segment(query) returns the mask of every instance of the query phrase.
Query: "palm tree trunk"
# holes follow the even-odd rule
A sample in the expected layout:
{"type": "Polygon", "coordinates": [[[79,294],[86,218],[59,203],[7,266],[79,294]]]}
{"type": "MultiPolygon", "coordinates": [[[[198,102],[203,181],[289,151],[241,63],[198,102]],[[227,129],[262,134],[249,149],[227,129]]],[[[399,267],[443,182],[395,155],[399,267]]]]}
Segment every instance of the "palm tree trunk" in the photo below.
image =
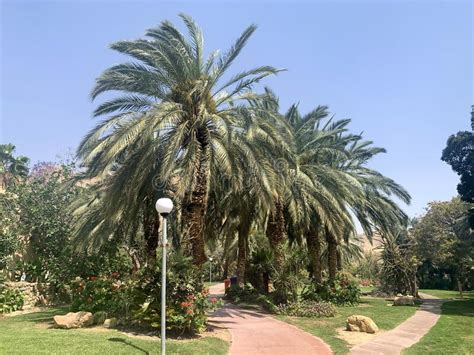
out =
{"type": "Polygon", "coordinates": [[[262,276],[263,280],[263,282],[264,292],[268,294],[270,291],[269,285],[270,283],[270,277],[269,273],[265,271],[262,276]]]}
{"type": "Polygon", "coordinates": [[[326,230],[326,239],[328,246],[328,268],[329,280],[332,284],[335,280],[337,268],[337,242],[335,238],[329,233],[326,230]]]}
{"type": "Polygon", "coordinates": [[[230,258],[229,253],[230,245],[235,234],[231,233],[226,233],[225,239],[224,242],[224,248],[223,252],[224,254],[223,275],[224,280],[228,277],[229,269],[230,258]]]}
{"type": "Polygon", "coordinates": [[[250,225],[246,223],[241,223],[238,230],[238,249],[237,272],[237,277],[239,286],[242,287],[245,283],[245,275],[247,260],[247,255],[248,255],[247,251],[248,237],[250,229],[250,225]]]}
{"type": "Polygon", "coordinates": [[[277,198],[275,205],[275,211],[270,213],[267,223],[266,231],[266,235],[270,243],[274,256],[274,266],[280,271],[284,263],[285,258],[284,253],[285,229],[285,221],[283,211],[283,204],[281,198],[277,198]]]}
{"type": "Polygon", "coordinates": [[[156,263],[158,242],[159,238],[159,229],[160,225],[159,216],[152,207],[151,199],[146,198],[145,202],[145,207],[143,211],[143,226],[144,236],[146,247],[147,266],[154,266],[156,263]]]}
{"type": "Polygon", "coordinates": [[[228,278],[229,264],[229,256],[226,254],[224,258],[223,273],[223,279],[227,279],[228,278]]]}
{"type": "Polygon", "coordinates": [[[337,271],[341,271],[342,269],[342,256],[340,248],[338,248],[337,251],[337,260],[336,258],[337,264],[337,271]]]}
{"type": "Polygon", "coordinates": [[[319,238],[319,234],[316,232],[308,233],[306,237],[307,244],[308,250],[308,255],[310,260],[310,264],[312,269],[312,275],[316,284],[322,283],[322,276],[321,253],[321,243],[319,238]]]}
{"type": "Polygon", "coordinates": [[[183,206],[182,219],[184,226],[184,240],[183,244],[184,254],[193,258],[193,263],[198,266],[203,265],[207,260],[205,252],[204,229],[208,198],[208,182],[209,170],[208,159],[206,151],[203,147],[200,161],[196,176],[196,183],[194,189],[189,197],[185,199],[183,206]]]}

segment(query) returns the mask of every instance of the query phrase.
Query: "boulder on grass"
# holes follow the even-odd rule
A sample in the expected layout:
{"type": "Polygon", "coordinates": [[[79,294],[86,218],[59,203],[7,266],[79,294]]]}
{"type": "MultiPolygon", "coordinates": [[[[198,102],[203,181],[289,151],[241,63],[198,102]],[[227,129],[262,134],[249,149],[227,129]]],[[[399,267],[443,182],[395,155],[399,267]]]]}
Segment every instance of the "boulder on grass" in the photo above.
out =
{"type": "Polygon", "coordinates": [[[354,331],[370,333],[372,334],[377,332],[378,328],[374,321],[370,318],[365,316],[359,315],[352,315],[354,316],[350,316],[347,320],[347,325],[346,329],[349,331],[354,331]]]}
{"type": "Polygon", "coordinates": [[[104,321],[103,326],[106,328],[113,328],[117,326],[117,318],[109,318],[104,321]]]}
{"type": "Polygon", "coordinates": [[[393,305],[396,306],[403,306],[407,305],[412,306],[414,305],[414,297],[412,296],[407,295],[407,296],[402,295],[400,296],[396,295],[398,296],[394,298],[393,305]]]}
{"type": "Polygon", "coordinates": [[[61,316],[54,316],[54,322],[56,327],[65,329],[80,328],[90,326],[93,324],[93,317],[92,313],[88,312],[80,311],[82,312],[71,312],[61,316]]]}

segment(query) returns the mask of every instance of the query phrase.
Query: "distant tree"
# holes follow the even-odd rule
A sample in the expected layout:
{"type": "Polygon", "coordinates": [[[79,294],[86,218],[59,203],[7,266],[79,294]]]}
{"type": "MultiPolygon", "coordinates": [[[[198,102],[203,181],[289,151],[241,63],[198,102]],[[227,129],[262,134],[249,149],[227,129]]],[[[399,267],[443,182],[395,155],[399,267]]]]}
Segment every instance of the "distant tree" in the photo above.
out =
{"type": "MultiPolygon", "coordinates": [[[[460,182],[457,187],[457,190],[462,200],[469,203],[474,203],[474,106],[472,106],[471,117],[471,127],[472,131],[461,131],[456,134],[449,137],[446,148],[443,150],[441,159],[450,165],[455,172],[460,176],[460,182]]],[[[469,223],[472,229],[474,229],[474,207],[471,206],[469,213],[469,223]]]]}
{"type": "Polygon", "coordinates": [[[457,280],[459,288],[462,291],[462,286],[466,284],[473,266],[474,253],[473,234],[467,225],[466,218],[470,205],[459,198],[455,198],[450,201],[437,202],[433,202],[429,204],[425,215],[418,219],[412,231],[413,236],[415,240],[415,248],[418,259],[424,264],[425,268],[421,275],[423,283],[423,273],[427,273],[436,274],[438,278],[443,278],[442,273],[436,273],[437,270],[444,270],[451,275],[452,281],[457,280]],[[426,265],[433,270],[427,270],[426,265]]]}
{"type": "Polygon", "coordinates": [[[29,159],[24,156],[20,156],[14,157],[15,146],[12,144],[0,144],[0,188],[4,189],[8,185],[17,181],[19,177],[24,177],[28,175],[28,165],[29,159]]]}
{"type": "Polygon", "coordinates": [[[460,195],[462,200],[467,202],[474,203],[474,132],[462,131],[449,137],[446,148],[443,151],[442,156],[442,160],[448,163],[457,174],[460,175],[461,181],[458,187],[458,192],[460,195]]]}

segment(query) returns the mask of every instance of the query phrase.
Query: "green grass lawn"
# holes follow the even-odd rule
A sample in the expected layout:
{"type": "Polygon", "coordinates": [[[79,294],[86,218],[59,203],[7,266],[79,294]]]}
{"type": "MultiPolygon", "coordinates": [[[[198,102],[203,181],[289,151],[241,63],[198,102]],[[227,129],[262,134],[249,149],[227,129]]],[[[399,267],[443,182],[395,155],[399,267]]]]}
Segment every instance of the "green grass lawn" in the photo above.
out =
{"type": "MultiPolygon", "coordinates": [[[[425,289],[420,289],[419,292],[425,293],[443,299],[447,299],[460,298],[460,295],[458,291],[447,290],[425,289]]],[[[464,291],[463,294],[464,299],[474,299],[474,291],[464,291]]]]}
{"type": "MultiPolygon", "coordinates": [[[[73,330],[49,329],[54,314],[64,314],[67,310],[54,308],[47,311],[12,317],[0,318],[0,354],[137,354],[160,354],[160,341],[140,339],[136,337],[130,337],[116,330],[98,329],[81,329],[73,330]]],[[[229,346],[224,340],[213,337],[207,337],[187,340],[168,340],[167,349],[170,354],[226,354],[229,346]]]]}
{"type": "Polygon", "coordinates": [[[323,339],[332,349],[336,354],[344,354],[348,352],[349,348],[347,342],[337,337],[337,328],[345,327],[347,318],[355,314],[367,316],[373,319],[380,329],[384,330],[388,330],[393,328],[414,314],[418,307],[410,306],[396,306],[398,307],[386,306],[392,302],[379,298],[363,297],[360,306],[342,307],[338,307],[338,314],[333,318],[307,318],[280,316],[279,319],[294,325],[310,333],[323,339]]]}
{"type": "MultiPolygon", "coordinates": [[[[434,327],[416,344],[405,351],[404,354],[474,354],[474,291],[464,293],[464,300],[455,300],[445,302],[442,306],[442,315],[434,327]]],[[[419,290],[421,291],[445,299],[450,299],[455,297],[459,297],[459,293],[455,291],[435,290],[419,290]]]]}
{"type": "Polygon", "coordinates": [[[359,286],[359,288],[362,294],[363,293],[369,293],[373,291],[374,290],[374,286],[359,286]]]}

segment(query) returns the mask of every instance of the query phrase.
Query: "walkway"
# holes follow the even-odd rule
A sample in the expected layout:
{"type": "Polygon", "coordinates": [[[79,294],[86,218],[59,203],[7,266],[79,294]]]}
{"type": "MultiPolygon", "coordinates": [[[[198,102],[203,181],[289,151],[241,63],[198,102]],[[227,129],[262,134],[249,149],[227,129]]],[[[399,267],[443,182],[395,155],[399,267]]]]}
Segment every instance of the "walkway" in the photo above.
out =
{"type": "MultiPolygon", "coordinates": [[[[214,313],[209,319],[211,325],[228,329],[232,337],[229,355],[258,355],[262,354],[275,355],[289,355],[312,354],[324,355],[332,353],[328,345],[320,339],[293,326],[277,320],[266,314],[255,311],[247,310],[231,305],[226,305],[214,313]]],[[[221,284],[210,287],[210,294],[216,296],[224,293],[223,284],[221,284]]]]}
{"type": "Polygon", "coordinates": [[[432,296],[419,293],[424,299],[423,303],[418,311],[410,318],[397,327],[374,338],[369,342],[357,345],[351,349],[350,354],[359,355],[394,355],[399,354],[402,350],[411,346],[416,343],[429,331],[431,327],[435,325],[441,314],[441,305],[443,301],[432,296]]]}

